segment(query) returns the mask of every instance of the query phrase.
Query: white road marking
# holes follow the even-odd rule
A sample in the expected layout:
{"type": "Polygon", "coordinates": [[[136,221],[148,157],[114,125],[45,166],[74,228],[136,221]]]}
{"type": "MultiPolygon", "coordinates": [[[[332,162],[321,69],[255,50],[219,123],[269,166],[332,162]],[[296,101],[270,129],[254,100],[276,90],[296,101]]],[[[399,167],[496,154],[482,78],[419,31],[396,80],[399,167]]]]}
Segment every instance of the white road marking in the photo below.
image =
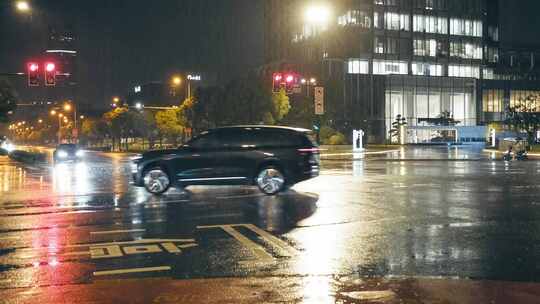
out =
{"type": "Polygon", "coordinates": [[[113,275],[121,274],[134,273],[150,272],[163,271],[171,270],[171,266],[159,266],[155,267],[151,267],[135,268],[122,269],[114,270],[101,271],[97,271],[93,272],[94,276],[113,275]]]}
{"type": "Polygon", "coordinates": [[[273,256],[268,253],[263,247],[252,241],[248,238],[236,230],[233,226],[241,226],[239,225],[214,225],[210,226],[197,226],[198,229],[217,228],[222,229],[234,238],[251,251],[253,255],[257,256],[258,260],[262,262],[270,262],[274,261],[273,256]]]}
{"type": "Polygon", "coordinates": [[[110,234],[126,233],[137,232],[144,232],[147,230],[145,229],[130,229],[128,230],[119,230],[101,231],[94,231],[89,233],[95,235],[110,234]]]}

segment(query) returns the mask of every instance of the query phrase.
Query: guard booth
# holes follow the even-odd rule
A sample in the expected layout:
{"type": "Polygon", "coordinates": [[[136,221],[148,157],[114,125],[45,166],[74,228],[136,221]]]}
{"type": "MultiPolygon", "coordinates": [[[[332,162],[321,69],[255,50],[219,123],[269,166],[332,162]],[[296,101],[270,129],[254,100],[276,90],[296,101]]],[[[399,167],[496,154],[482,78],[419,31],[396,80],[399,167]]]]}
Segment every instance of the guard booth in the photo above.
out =
{"type": "Polygon", "coordinates": [[[508,150],[511,146],[513,150],[515,152],[523,151],[527,151],[529,147],[528,141],[525,139],[517,137],[518,138],[509,137],[511,138],[504,138],[499,144],[499,149],[503,151],[508,151],[508,150]]]}

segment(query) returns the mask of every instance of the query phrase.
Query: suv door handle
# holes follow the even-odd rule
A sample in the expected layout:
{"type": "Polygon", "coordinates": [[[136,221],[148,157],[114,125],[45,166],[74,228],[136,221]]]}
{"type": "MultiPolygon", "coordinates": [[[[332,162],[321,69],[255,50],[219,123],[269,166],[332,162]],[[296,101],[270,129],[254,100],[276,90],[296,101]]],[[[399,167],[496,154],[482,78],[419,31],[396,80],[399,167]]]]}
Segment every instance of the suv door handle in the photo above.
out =
{"type": "Polygon", "coordinates": [[[192,154],[192,157],[199,157],[202,155],[198,154],[192,154]]]}

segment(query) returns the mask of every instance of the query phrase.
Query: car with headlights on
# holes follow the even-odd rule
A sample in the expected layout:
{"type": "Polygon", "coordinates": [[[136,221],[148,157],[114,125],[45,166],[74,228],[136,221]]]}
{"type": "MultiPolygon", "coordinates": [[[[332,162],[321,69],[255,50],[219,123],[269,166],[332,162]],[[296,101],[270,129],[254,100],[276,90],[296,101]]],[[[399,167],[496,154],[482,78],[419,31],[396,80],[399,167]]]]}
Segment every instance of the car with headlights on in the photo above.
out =
{"type": "Polygon", "coordinates": [[[59,145],[58,145],[53,154],[53,158],[54,162],[59,162],[78,161],[82,160],[84,156],[84,151],[77,146],[79,145],[73,144],[61,144],[59,145]]]}
{"type": "Polygon", "coordinates": [[[164,193],[171,187],[181,188],[192,185],[256,185],[264,193],[268,195],[274,195],[299,182],[319,175],[319,149],[313,138],[311,130],[297,128],[254,125],[256,126],[237,126],[217,128],[203,132],[184,145],[176,149],[158,150],[147,152],[133,159],[131,166],[133,177],[134,185],[146,188],[148,192],[157,195],[164,193]]]}

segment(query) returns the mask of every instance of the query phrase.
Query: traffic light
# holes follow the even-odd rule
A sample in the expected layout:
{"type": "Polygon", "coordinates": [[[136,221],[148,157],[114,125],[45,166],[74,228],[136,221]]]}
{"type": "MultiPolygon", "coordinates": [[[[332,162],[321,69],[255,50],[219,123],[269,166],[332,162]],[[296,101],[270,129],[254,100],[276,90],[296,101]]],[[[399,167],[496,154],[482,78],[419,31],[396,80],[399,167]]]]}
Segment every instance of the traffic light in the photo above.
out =
{"type": "Polygon", "coordinates": [[[281,87],[283,79],[283,75],[280,73],[274,73],[273,76],[273,92],[278,94],[281,89],[281,87]]]}
{"type": "Polygon", "coordinates": [[[39,86],[39,66],[38,64],[34,62],[30,62],[27,66],[28,84],[30,86],[39,86]]]}
{"type": "Polygon", "coordinates": [[[45,65],[45,85],[48,86],[55,86],[56,82],[56,65],[52,62],[46,62],[45,65]]]}
{"type": "Polygon", "coordinates": [[[286,92],[287,94],[291,94],[293,92],[293,88],[295,83],[295,76],[291,74],[287,74],[285,77],[285,84],[286,92]]]}

